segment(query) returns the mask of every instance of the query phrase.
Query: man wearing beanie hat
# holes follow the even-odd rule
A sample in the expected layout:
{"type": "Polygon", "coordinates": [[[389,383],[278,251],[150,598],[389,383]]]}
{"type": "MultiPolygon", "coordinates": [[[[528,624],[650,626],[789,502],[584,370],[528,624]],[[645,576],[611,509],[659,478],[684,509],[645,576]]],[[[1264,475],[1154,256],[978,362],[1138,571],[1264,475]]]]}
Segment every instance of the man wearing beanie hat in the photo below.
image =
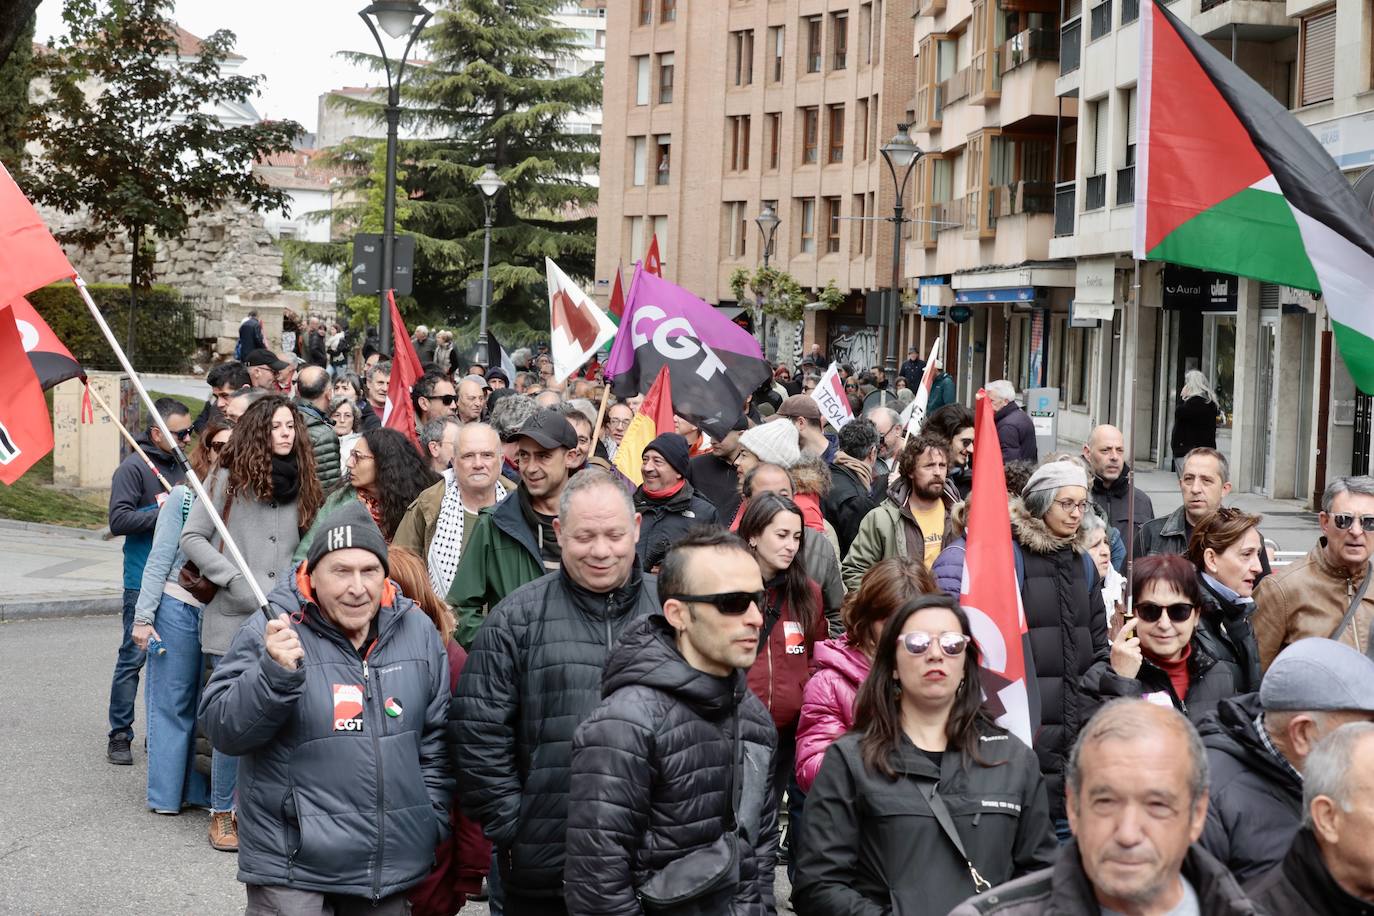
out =
{"type": "Polygon", "coordinates": [[[1033,742],[1047,783],[1051,809],[1061,841],[1068,835],[1063,772],[1076,736],[1092,711],[1093,701],[1086,698],[1077,685],[1094,663],[1109,660],[1109,643],[1102,597],[1102,583],[1087,549],[1088,532],[1079,524],[1089,507],[1086,471],[1075,458],[1047,462],[1036,469],[1022,491],[1022,497],[1011,501],[1010,508],[1016,569],[1041,701],[1042,726],[1033,742]]]}
{"type": "Polygon", "coordinates": [[[324,520],[305,561],[268,596],[273,620],[256,613],[245,622],[206,686],[198,719],[217,751],[238,756],[239,880],[246,885],[248,914],[368,910],[386,915],[410,912],[404,893],[428,875],[437,845],[448,830],[448,805],[455,786],[444,741],[450,691],[447,657],[440,636],[427,616],[388,579],[387,543],[361,503],[351,501],[324,520]]]}
{"type": "Polygon", "coordinates": [[[634,495],[635,510],[642,515],[640,536],[637,549],[642,566],[647,571],[655,571],[669,549],[697,525],[719,525],[719,520],[715,508],[697,493],[687,478],[690,471],[690,451],[686,438],[676,433],[662,433],[643,449],[643,482],[634,495]]]}
{"type": "Polygon", "coordinates": [[[1320,740],[1345,723],[1374,721],[1374,661],[1348,645],[1322,637],[1299,640],[1279,653],[1265,675],[1259,692],[1227,699],[1198,727],[1207,751],[1210,775],[1210,800],[1200,845],[1230,868],[1240,882],[1256,877],[1283,860],[1302,820],[1303,779],[1307,757],[1320,740]]]}
{"type": "Polygon", "coordinates": [[[785,469],[789,468],[801,458],[799,434],[795,425],[783,419],[766,422],[743,432],[740,437],[740,450],[735,460],[735,467],[741,484],[747,473],[760,463],[775,464],[785,469]]]}

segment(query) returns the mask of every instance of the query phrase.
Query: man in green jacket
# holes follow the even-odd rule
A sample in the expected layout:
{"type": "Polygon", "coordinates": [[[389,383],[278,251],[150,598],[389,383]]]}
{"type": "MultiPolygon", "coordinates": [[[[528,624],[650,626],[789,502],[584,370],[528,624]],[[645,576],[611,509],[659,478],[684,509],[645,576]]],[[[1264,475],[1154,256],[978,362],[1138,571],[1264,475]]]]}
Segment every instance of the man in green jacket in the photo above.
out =
{"type": "Polygon", "coordinates": [[[578,435],[566,418],[553,409],[540,409],[513,436],[521,479],[514,497],[482,510],[469,540],[463,546],[462,555],[446,599],[457,619],[455,638],[465,648],[470,648],[487,610],[517,588],[561,567],[561,553],[553,527],[562,493],[577,458],[578,435]]]}

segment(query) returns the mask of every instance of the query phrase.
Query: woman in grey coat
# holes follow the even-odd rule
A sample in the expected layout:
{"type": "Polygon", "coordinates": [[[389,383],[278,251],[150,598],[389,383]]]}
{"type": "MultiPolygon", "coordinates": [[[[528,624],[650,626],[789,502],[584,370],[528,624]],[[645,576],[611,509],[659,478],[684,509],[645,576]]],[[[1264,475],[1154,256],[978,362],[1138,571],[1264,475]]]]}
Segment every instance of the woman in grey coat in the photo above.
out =
{"type": "MultiPolygon", "coordinates": [[[[308,529],[324,500],[302,417],[287,398],[272,394],[253,403],[237,424],[207,491],[264,594],[272,591],[289,570],[292,554],[304,530],[308,529]]],[[[219,589],[205,606],[201,618],[201,646],[208,665],[212,670],[224,655],[239,627],[257,608],[257,602],[243,573],[224,550],[204,503],[198,503],[190,510],[181,539],[182,550],[203,576],[219,589]]],[[[235,759],[215,750],[212,763],[210,843],[215,849],[237,852],[238,842],[234,817],[235,759]]]]}

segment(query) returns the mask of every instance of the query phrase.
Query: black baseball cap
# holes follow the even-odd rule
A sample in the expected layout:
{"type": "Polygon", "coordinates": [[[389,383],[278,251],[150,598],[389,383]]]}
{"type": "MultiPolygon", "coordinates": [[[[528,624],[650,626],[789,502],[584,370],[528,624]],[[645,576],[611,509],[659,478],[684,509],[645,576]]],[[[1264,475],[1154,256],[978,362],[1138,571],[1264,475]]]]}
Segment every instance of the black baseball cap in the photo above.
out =
{"type": "Polygon", "coordinates": [[[260,348],[250,351],[244,360],[245,367],[267,367],[276,372],[288,367],[289,363],[279,358],[277,354],[265,348],[260,348]]]}
{"type": "Polygon", "coordinates": [[[519,428],[512,438],[516,439],[524,437],[531,438],[544,448],[556,448],[575,449],[578,445],[578,438],[576,432],[566,418],[556,410],[549,408],[543,408],[535,412],[526,423],[519,428]]]}

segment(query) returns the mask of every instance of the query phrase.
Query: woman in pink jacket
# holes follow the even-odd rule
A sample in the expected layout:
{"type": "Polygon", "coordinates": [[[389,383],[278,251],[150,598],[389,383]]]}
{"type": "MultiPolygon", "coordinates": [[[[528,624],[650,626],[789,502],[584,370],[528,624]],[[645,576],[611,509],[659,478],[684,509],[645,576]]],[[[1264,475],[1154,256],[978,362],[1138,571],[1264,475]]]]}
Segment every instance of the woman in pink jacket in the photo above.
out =
{"type": "Polygon", "coordinates": [[[884,624],[895,611],[919,595],[937,593],[938,587],[924,564],[907,564],[896,558],[878,562],[864,576],[858,589],[848,595],[841,611],[846,634],[838,638],[817,643],[814,650],[814,672],[805,686],[797,732],[795,771],[798,784],[803,792],[809,792],[829,746],[852,727],[854,704],[859,687],[869,672],[872,652],[884,624]]]}

